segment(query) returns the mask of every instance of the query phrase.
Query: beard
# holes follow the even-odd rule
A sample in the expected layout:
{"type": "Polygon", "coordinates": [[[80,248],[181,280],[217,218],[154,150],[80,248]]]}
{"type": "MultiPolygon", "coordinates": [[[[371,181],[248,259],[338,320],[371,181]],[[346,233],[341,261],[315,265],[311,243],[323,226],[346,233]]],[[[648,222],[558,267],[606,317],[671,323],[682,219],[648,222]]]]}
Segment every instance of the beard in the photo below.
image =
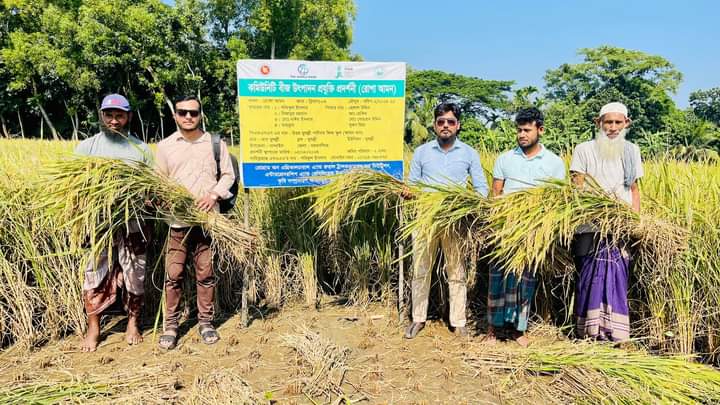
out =
{"type": "Polygon", "coordinates": [[[112,139],[120,138],[124,138],[128,133],[127,127],[122,127],[119,131],[108,127],[108,126],[103,125],[102,124],[101,129],[104,134],[112,139]]]}
{"type": "Polygon", "coordinates": [[[626,129],[621,130],[617,137],[611,140],[601,128],[597,133],[595,138],[600,158],[604,160],[614,160],[623,159],[625,138],[627,131],[626,129]]]}

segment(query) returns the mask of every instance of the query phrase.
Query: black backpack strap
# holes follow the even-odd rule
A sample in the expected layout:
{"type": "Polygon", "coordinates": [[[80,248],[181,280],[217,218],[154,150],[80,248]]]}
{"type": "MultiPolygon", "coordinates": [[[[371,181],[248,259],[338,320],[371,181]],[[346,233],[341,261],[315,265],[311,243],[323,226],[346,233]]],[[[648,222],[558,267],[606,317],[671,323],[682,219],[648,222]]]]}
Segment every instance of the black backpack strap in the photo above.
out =
{"type": "Polygon", "coordinates": [[[221,139],[218,134],[211,134],[213,153],[216,164],[216,180],[219,180],[221,176],[220,165],[220,143],[221,139]]]}

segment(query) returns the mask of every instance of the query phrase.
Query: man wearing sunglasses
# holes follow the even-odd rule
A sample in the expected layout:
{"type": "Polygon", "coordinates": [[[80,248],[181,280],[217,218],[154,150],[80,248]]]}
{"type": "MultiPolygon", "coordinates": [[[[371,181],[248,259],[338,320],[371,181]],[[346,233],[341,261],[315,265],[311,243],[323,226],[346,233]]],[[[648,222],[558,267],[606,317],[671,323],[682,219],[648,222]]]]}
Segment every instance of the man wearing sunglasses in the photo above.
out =
{"type": "MultiPolygon", "coordinates": [[[[455,103],[443,103],[434,108],[434,128],[436,139],[420,146],[414,151],[408,182],[426,185],[458,185],[465,186],[469,177],[476,192],[484,196],[488,195],[488,187],[477,151],[457,138],[460,128],[460,109],[455,103]]],[[[468,335],[466,324],[466,276],[464,260],[458,235],[434,235],[429,241],[418,237],[413,237],[412,320],[405,332],[405,338],[412,339],[424,328],[427,317],[427,312],[433,263],[438,245],[442,248],[445,258],[445,267],[449,285],[450,325],[458,335],[464,337],[468,335]]],[[[412,198],[408,191],[403,193],[404,198],[412,198]]]]}
{"type": "MultiPolygon", "coordinates": [[[[179,130],[158,143],[156,160],[157,170],[185,187],[196,199],[196,206],[203,211],[219,211],[218,200],[232,197],[229,190],[234,181],[235,176],[227,146],[223,141],[220,146],[220,175],[218,180],[216,162],[214,156],[211,134],[201,130],[200,125],[202,118],[200,100],[194,96],[185,96],[175,102],[175,120],[179,130]]],[[[216,279],[213,272],[211,238],[199,227],[192,227],[179,221],[170,224],[170,233],[165,254],[165,310],[164,331],[160,339],[159,346],[164,349],[171,349],[176,346],[179,323],[179,307],[183,284],[185,263],[189,254],[192,258],[196,277],[199,332],[204,343],[214,345],[220,338],[212,323],[214,312],[213,302],[216,279]]]]}
{"type": "MultiPolygon", "coordinates": [[[[83,300],[88,319],[88,328],[81,346],[82,351],[87,352],[96,351],[100,338],[100,315],[116,301],[117,291],[120,290],[124,308],[128,315],[126,334],[126,340],[129,345],[139,344],[143,340],[138,323],[143,302],[146,259],[149,229],[146,223],[133,220],[128,222],[126,230],[113,235],[112,264],[108,260],[110,256],[107,249],[100,252],[96,260],[89,260],[84,272],[83,287],[83,300]]],[[[147,144],[131,134],[128,129],[132,116],[130,104],[126,98],[119,94],[110,94],[103,98],[100,108],[101,132],[81,142],[74,151],[77,155],[98,157],[151,164],[152,154],[147,144]]]]}

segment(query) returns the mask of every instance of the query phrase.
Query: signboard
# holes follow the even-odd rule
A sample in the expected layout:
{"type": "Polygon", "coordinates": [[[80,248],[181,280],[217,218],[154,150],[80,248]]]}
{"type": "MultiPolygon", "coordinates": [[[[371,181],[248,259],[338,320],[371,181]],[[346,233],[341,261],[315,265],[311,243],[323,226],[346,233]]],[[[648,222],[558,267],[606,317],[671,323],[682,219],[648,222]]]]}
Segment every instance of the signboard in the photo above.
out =
{"type": "Polygon", "coordinates": [[[403,178],[403,152],[405,77],[405,63],[339,62],[319,62],[284,60],[242,60],[237,63],[239,104],[241,161],[241,179],[244,187],[255,188],[314,186],[321,184],[318,177],[338,174],[354,168],[367,168],[385,172],[399,179],[403,178]]]}

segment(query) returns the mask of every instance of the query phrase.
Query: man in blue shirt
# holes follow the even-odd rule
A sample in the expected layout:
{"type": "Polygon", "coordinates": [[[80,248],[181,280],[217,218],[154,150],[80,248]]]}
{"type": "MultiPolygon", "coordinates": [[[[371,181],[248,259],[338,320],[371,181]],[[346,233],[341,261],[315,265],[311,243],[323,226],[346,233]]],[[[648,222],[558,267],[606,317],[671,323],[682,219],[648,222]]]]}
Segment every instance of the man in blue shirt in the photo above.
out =
{"type": "MultiPolygon", "coordinates": [[[[527,108],[519,111],[515,117],[518,147],[499,155],[494,165],[492,191],[494,198],[540,185],[545,180],[565,178],[565,165],[561,158],[545,148],[539,141],[544,129],[544,115],[536,108],[527,108]]],[[[511,330],[511,336],[522,346],[527,346],[528,340],[524,333],[527,329],[530,307],[535,291],[537,283],[536,275],[529,271],[525,271],[519,281],[514,273],[506,274],[500,264],[495,264],[490,268],[488,303],[488,331],[485,342],[496,342],[496,329],[506,327],[511,330]]]]}
{"type": "MultiPolygon", "coordinates": [[[[434,128],[436,139],[420,146],[414,151],[408,182],[432,185],[466,185],[468,177],[471,178],[474,189],[485,197],[488,192],[488,186],[481,167],[479,155],[474,149],[456,138],[460,129],[460,110],[457,105],[450,103],[443,103],[434,108],[434,128]]],[[[414,273],[412,283],[412,315],[413,321],[406,329],[405,338],[412,339],[425,327],[431,278],[431,271],[438,245],[442,248],[445,256],[445,268],[448,278],[450,311],[449,318],[451,326],[459,336],[467,336],[466,321],[466,276],[464,258],[461,249],[461,244],[456,235],[435,235],[430,241],[413,238],[413,263],[414,273]]],[[[409,193],[404,193],[406,198],[410,198],[409,193]]]]}

